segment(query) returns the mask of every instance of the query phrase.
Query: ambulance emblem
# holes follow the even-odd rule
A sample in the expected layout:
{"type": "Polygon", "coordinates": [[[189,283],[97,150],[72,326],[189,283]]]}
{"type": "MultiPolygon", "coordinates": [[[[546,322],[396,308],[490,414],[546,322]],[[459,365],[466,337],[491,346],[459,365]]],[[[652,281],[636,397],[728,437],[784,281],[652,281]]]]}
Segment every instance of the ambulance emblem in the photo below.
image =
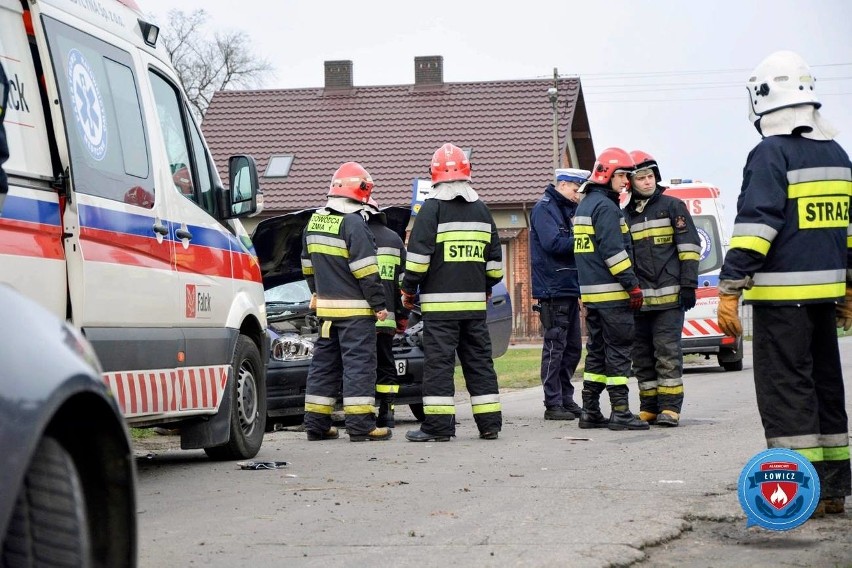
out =
{"type": "Polygon", "coordinates": [[[82,142],[94,160],[101,161],[105,157],[107,148],[107,125],[104,102],[97,84],[93,70],[81,52],[76,49],[70,49],[68,56],[68,74],[67,78],[78,132],[82,142]]]}

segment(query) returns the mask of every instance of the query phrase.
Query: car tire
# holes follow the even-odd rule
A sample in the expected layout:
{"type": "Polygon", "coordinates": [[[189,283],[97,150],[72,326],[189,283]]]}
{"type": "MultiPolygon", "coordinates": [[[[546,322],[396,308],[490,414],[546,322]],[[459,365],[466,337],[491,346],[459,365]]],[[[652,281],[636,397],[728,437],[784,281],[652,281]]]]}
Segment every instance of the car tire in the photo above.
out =
{"type": "Polygon", "coordinates": [[[89,531],[86,513],[85,499],[79,475],[70,455],[57,440],[50,437],[43,437],[34,454],[17,497],[6,535],[3,540],[0,561],[1,566],[35,566],[44,561],[59,566],[87,566],[91,564],[89,531]]]}
{"type": "Polygon", "coordinates": [[[720,362],[720,364],[726,372],[742,371],[743,367],[743,363],[742,359],[738,359],[740,360],[725,362],[720,362]]]}
{"type": "Polygon", "coordinates": [[[425,416],[424,407],[422,403],[415,404],[409,404],[409,408],[413,415],[419,422],[423,422],[425,420],[425,416]]]}
{"type": "Polygon", "coordinates": [[[244,335],[239,335],[232,364],[234,380],[230,382],[229,396],[231,396],[230,437],[228,443],[220,446],[205,448],[205,452],[211,459],[218,460],[251,459],[259,452],[265,431],[266,413],[266,389],[264,369],[258,348],[254,342],[244,335]]]}

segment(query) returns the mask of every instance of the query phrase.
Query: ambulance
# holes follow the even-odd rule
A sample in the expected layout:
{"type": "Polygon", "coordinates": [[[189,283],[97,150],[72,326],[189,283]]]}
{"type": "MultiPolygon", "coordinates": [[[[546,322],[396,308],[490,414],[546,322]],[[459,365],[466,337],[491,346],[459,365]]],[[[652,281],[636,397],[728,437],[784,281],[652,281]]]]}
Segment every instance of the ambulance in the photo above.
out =
{"type": "Polygon", "coordinates": [[[708,358],[715,354],[719,364],[727,371],[739,371],[743,366],[742,338],[726,336],[717,324],[718,292],[719,275],[727,248],[728,238],[723,221],[723,207],[718,188],[710,184],[684,179],[674,179],[669,183],[660,184],[665,188],[664,193],[684,201],[698,231],[701,246],[695,307],[686,312],[682,335],[683,354],[701,354],[708,358]]]}
{"type": "Polygon", "coordinates": [[[259,265],[240,218],[258,213],[260,197],[256,167],[250,156],[232,156],[229,165],[229,189],[225,189],[157,32],[133,0],[0,0],[0,60],[10,81],[10,98],[5,122],[11,155],[5,166],[11,186],[0,216],[0,280],[40,303],[84,332],[102,363],[103,380],[109,386],[130,426],[180,428],[182,448],[203,448],[212,459],[241,459],[256,456],[262,443],[266,412],[265,369],[268,353],[264,296],[259,265]]]}

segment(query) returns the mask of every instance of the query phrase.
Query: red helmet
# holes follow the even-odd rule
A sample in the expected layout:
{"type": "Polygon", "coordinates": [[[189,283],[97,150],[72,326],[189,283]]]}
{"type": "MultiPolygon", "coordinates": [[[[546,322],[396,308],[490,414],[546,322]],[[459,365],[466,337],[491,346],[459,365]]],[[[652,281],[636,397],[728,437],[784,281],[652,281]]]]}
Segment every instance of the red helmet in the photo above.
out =
{"type": "Polygon", "coordinates": [[[339,196],[349,198],[362,203],[367,203],[369,199],[374,186],[373,180],[370,175],[361,165],[356,162],[346,162],[340,166],[334,174],[331,181],[328,196],[339,196]]]}
{"type": "Polygon", "coordinates": [[[626,172],[631,172],[634,168],[634,163],[631,157],[625,150],[614,147],[606,149],[598,156],[594,165],[590,179],[594,183],[604,185],[608,185],[614,173],[619,171],[626,172]]]}
{"type": "Polygon", "coordinates": [[[651,169],[654,173],[656,181],[659,183],[662,179],[657,162],[650,154],[640,150],[635,150],[629,153],[635,165],[634,171],[645,169],[651,169]]]}
{"type": "Polygon", "coordinates": [[[464,152],[458,147],[450,143],[446,143],[433,154],[430,170],[433,185],[441,182],[456,181],[470,181],[471,177],[471,168],[470,163],[464,152]]]}

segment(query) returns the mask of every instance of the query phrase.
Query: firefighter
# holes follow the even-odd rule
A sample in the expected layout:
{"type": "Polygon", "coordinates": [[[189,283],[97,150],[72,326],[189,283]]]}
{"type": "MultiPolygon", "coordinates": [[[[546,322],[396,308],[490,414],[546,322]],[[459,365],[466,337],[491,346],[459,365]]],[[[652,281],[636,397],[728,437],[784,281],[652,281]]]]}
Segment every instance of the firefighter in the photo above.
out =
{"type": "Polygon", "coordinates": [[[683,359],[681,337],[685,312],[695,306],[700,244],[700,239],[692,218],[682,200],[663,194],[658,164],[651,155],[639,150],[629,153],[636,166],[631,175],[631,196],[624,210],[632,241],[634,269],[644,296],[641,310],[635,313],[635,336],[632,349],[632,361],[639,388],[640,411],[639,418],[653,424],[666,427],[678,427],[683,400],[683,359]]]}
{"type": "Polygon", "coordinates": [[[619,148],[608,148],[598,156],[588,182],[580,188],[584,196],[577,209],[574,221],[575,240],[574,245],[582,301],[586,309],[587,347],[582,395],[583,407],[579,423],[580,428],[608,428],[612,430],[644,430],[650,428],[648,423],[635,417],[630,411],[627,384],[631,369],[630,353],[634,334],[634,312],[642,308],[643,296],[631,262],[631,241],[626,222],[619,207],[619,193],[629,185],[629,175],[634,165],[629,153],[619,148]],[[601,412],[599,398],[604,389],[608,390],[612,412],[607,420],[601,412]]]}
{"type": "Polygon", "coordinates": [[[580,325],[579,286],[574,251],[574,235],[571,221],[581,196],[577,191],[590,175],[589,170],[567,169],[556,169],[555,184],[548,185],[543,196],[532,209],[530,221],[530,261],[532,273],[532,292],[538,303],[534,308],[539,313],[544,332],[540,372],[544,395],[544,420],[572,420],[580,417],[581,409],[573,399],[574,387],[570,382],[582,356],[582,342],[580,325]]]}
{"type": "Polygon", "coordinates": [[[814,77],[807,63],[796,53],[780,50],[762,61],[747,80],[751,119],[762,139],[747,157],[732,239],[720,273],[718,322],[724,333],[734,336],[743,334],[737,310],[740,296],[753,307],[753,362],[757,401],[768,448],[791,448],[811,461],[819,475],[821,496],[815,515],[844,513],[846,496],[852,494],[848,427],[842,372],[835,327],[852,328],[852,234],[849,212],[852,189],[852,164],[843,148],[834,140],[835,130],[820,116],[814,77]]]}
{"type": "Polygon", "coordinates": [[[374,185],[369,173],[357,162],[348,162],[341,165],[332,178],[326,205],[312,215],[304,231],[301,259],[303,273],[312,293],[316,294],[316,313],[320,320],[320,333],[315,346],[306,384],[304,427],[309,441],[315,441],[339,438],[339,433],[332,423],[332,413],[341,385],[346,428],[351,441],[386,440],[392,437],[391,429],[376,426],[375,405],[376,373],[376,321],[383,321],[388,317],[384,288],[380,279],[374,240],[368,228],[364,211],[374,185]]]}
{"type": "Polygon", "coordinates": [[[455,435],[454,364],[457,353],[471,399],[472,411],[481,439],[496,440],[503,424],[497,379],[493,366],[491,342],[486,322],[486,308],[492,287],[502,279],[502,254],[496,226],[489,211],[470,184],[471,164],[461,149],[451,144],[445,144],[434,153],[430,169],[434,193],[423,204],[417,216],[410,236],[402,290],[404,304],[411,310],[418,292],[424,328],[423,337],[424,353],[423,399],[425,418],[420,429],[406,432],[409,442],[448,441],[455,435]]]}
{"type": "Polygon", "coordinates": [[[376,389],[376,399],[378,410],[376,424],[380,427],[394,428],[394,401],[399,390],[399,385],[393,351],[393,339],[396,332],[403,333],[406,327],[409,311],[402,305],[400,288],[406,257],[405,246],[400,236],[387,226],[387,215],[381,211],[374,199],[370,198],[367,211],[369,215],[368,226],[375,240],[380,277],[384,288],[387,305],[389,309],[387,318],[376,323],[377,376],[376,389]]]}

